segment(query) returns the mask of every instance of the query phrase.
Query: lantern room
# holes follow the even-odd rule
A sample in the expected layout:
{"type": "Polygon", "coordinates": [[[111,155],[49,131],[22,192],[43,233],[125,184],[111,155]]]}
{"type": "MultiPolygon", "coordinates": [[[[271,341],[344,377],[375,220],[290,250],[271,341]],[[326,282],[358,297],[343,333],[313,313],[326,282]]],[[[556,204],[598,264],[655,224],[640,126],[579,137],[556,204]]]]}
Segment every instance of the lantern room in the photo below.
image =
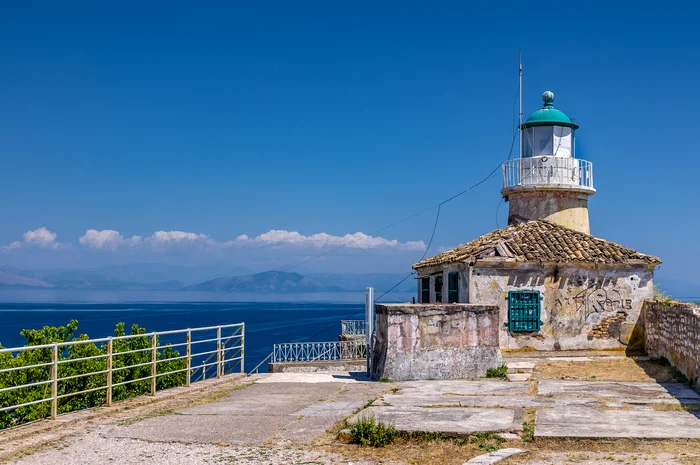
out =
{"type": "Polygon", "coordinates": [[[579,126],[574,124],[566,114],[553,107],[554,95],[552,91],[545,91],[542,96],[544,107],[533,113],[521,127],[522,133],[522,157],[527,158],[543,156],[570,157],[575,157],[575,131],[579,126]]]}

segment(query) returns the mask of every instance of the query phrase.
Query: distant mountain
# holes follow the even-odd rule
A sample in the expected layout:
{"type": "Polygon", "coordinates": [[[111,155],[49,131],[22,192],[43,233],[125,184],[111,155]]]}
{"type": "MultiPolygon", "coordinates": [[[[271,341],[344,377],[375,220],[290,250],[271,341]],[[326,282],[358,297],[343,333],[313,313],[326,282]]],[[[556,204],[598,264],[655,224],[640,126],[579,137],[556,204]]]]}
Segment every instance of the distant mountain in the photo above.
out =
{"type": "Polygon", "coordinates": [[[0,271],[0,289],[45,289],[55,287],[50,283],[43,281],[4,271],[0,271]]]}
{"type": "Polygon", "coordinates": [[[185,287],[184,290],[189,291],[218,291],[222,292],[231,291],[239,289],[243,292],[272,292],[276,293],[291,292],[342,292],[347,290],[341,287],[325,285],[316,280],[297,273],[293,273],[274,271],[268,271],[266,272],[243,276],[227,277],[218,278],[192,286],[185,287]]]}

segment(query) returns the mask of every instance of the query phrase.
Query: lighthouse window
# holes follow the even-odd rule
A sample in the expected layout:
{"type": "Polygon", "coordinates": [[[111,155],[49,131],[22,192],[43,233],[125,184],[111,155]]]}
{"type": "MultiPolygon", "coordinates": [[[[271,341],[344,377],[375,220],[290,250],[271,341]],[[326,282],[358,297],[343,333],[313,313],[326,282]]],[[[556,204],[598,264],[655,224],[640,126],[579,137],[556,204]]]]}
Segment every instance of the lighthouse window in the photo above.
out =
{"type": "Polygon", "coordinates": [[[553,127],[549,126],[535,127],[534,138],[534,151],[535,156],[548,155],[552,155],[553,153],[552,147],[553,143],[553,127]]]}
{"type": "Polygon", "coordinates": [[[571,128],[566,127],[554,126],[554,155],[562,157],[568,157],[572,156],[572,132],[571,128]]]}
{"type": "Polygon", "coordinates": [[[458,282],[459,280],[457,272],[450,272],[448,275],[448,303],[458,303],[458,282]]]}

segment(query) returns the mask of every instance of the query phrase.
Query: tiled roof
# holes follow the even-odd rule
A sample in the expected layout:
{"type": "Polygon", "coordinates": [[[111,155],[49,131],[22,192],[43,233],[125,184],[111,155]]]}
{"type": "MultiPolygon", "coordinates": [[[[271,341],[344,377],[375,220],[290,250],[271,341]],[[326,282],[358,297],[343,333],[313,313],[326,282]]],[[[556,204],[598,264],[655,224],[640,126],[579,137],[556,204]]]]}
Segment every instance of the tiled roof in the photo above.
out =
{"type": "Polygon", "coordinates": [[[542,220],[534,220],[511,225],[504,229],[495,230],[461,246],[425,259],[413,265],[414,269],[472,259],[491,257],[501,257],[514,259],[521,262],[531,261],[536,262],[601,263],[612,264],[633,261],[644,261],[650,264],[658,264],[662,261],[656,257],[643,254],[608,241],[542,220]]]}

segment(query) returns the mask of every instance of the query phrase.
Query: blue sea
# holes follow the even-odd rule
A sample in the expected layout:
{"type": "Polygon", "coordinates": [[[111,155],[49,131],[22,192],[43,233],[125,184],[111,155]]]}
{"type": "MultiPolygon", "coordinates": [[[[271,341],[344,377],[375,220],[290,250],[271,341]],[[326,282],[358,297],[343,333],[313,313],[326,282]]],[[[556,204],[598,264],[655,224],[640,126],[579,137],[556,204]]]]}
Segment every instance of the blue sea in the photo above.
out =
{"type": "MultiPolygon", "coordinates": [[[[51,326],[66,325],[72,318],[79,321],[77,334],[87,334],[91,338],[100,338],[114,335],[114,327],[119,322],[125,322],[128,329],[134,322],[150,331],[163,331],[246,322],[245,349],[245,365],[247,370],[252,369],[272,351],[272,344],[303,341],[312,336],[312,341],[335,341],[341,331],[341,319],[364,319],[364,293],[323,293],[266,295],[254,294],[232,294],[216,299],[221,294],[196,292],[104,291],[14,291],[0,291],[0,344],[6,347],[22,346],[27,342],[20,334],[21,329],[39,329],[46,325],[51,326]]],[[[409,301],[413,294],[396,293],[388,301],[409,301]]],[[[262,364],[261,371],[266,371],[266,364],[262,364]]]]}

